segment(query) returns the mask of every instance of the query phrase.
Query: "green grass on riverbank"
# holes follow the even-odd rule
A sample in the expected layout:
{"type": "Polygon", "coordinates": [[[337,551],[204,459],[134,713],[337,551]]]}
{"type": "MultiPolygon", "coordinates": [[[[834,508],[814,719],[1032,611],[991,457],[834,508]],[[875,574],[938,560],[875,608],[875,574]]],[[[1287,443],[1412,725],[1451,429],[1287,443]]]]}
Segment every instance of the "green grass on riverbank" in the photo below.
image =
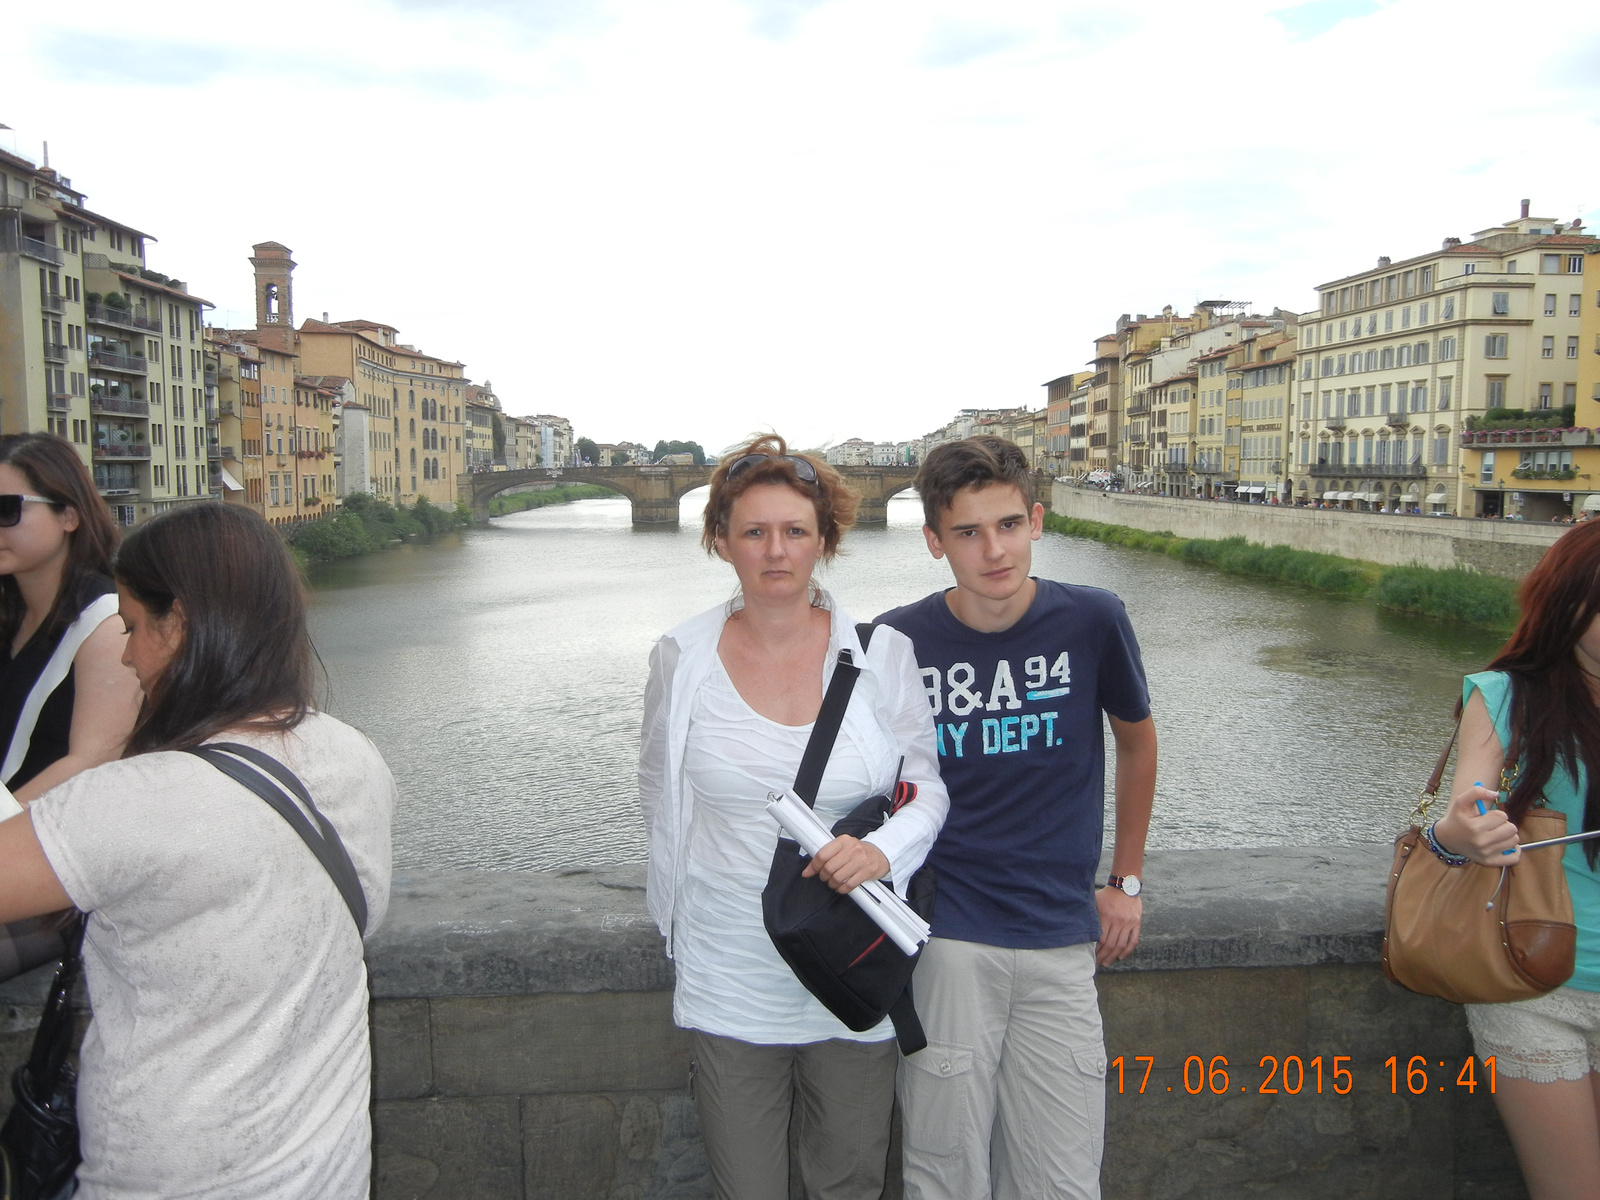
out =
{"type": "Polygon", "coordinates": [[[1335,594],[1368,599],[1386,609],[1472,624],[1498,631],[1510,630],[1517,618],[1516,584],[1509,580],[1459,569],[1444,570],[1415,566],[1392,567],[1325,554],[1296,550],[1284,545],[1264,546],[1239,537],[1217,540],[1181,538],[1169,532],[1152,532],[1046,513],[1045,527],[1053,532],[1164,554],[1184,561],[1200,563],[1235,574],[1288,582],[1335,594]]]}
{"type": "Polygon", "coordinates": [[[560,485],[547,489],[498,495],[489,501],[491,516],[501,516],[551,505],[585,499],[610,497],[619,494],[609,489],[595,484],[578,484],[574,485],[560,485]]]}
{"type": "Polygon", "coordinates": [[[364,493],[355,493],[345,498],[343,505],[333,513],[311,522],[288,527],[284,535],[301,563],[325,562],[375,552],[396,543],[468,526],[472,520],[471,510],[460,504],[447,507],[433,505],[424,497],[419,497],[414,505],[397,507],[364,493]]]}

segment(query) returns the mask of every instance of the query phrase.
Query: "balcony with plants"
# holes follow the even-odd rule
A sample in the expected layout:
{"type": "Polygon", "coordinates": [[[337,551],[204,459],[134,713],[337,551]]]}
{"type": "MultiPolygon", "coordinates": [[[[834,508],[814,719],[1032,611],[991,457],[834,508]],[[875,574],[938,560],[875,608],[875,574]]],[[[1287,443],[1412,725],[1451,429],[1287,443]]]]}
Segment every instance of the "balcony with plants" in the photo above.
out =
{"type": "Polygon", "coordinates": [[[91,322],[160,333],[161,329],[160,317],[151,315],[143,305],[133,307],[121,293],[102,294],[91,292],[85,296],[86,317],[91,322]]]}
{"type": "Polygon", "coordinates": [[[146,375],[150,367],[142,351],[124,342],[103,339],[89,343],[89,361],[92,366],[129,374],[146,375]]]}

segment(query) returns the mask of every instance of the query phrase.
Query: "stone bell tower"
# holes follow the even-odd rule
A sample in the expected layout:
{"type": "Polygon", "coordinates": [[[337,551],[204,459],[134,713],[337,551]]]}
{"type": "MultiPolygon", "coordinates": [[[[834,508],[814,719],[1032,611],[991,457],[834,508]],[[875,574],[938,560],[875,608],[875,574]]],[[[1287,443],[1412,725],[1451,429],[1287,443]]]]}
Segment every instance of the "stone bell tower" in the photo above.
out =
{"type": "Polygon", "coordinates": [[[287,354],[293,354],[293,336],[292,273],[295,267],[289,248],[278,243],[269,241],[252,246],[254,253],[250,260],[255,276],[256,322],[260,345],[287,354]]]}

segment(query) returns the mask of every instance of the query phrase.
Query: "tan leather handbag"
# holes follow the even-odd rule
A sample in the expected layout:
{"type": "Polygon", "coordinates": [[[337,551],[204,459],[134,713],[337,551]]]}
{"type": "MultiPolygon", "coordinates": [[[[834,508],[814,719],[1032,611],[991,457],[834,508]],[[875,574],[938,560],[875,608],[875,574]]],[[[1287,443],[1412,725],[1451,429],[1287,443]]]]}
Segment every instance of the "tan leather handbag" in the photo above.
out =
{"type": "MultiPolygon", "coordinates": [[[[1567,981],[1574,970],[1576,934],[1572,907],[1558,846],[1527,852],[1514,867],[1449,866],[1431,851],[1423,837],[1428,810],[1435,798],[1456,736],[1453,732],[1422,795],[1411,828],[1397,837],[1387,896],[1382,962],[1386,977],[1412,990],[1458,1003],[1493,1003],[1528,999],[1551,991],[1567,981]]],[[[1561,813],[1541,805],[1529,809],[1518,826],[1523,843],[1565,836],[1567,818],[1561,813]]],[[[1516,780],[1515,764],[1503,768],[1499,790],[1507,793],[1516,780]]]]}

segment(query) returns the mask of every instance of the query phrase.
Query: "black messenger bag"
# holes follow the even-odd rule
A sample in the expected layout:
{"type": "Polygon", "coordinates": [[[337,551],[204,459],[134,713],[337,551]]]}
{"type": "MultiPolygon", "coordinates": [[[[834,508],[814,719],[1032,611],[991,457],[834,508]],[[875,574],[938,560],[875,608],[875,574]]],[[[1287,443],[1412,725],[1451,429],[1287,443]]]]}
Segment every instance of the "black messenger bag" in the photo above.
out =
{"type": "MultiPolygon", "coordinates": [[[[809,862],[793,839],[779,837],[762,900],[765,926],[778,952],[806,988],[849,1029],[862,1033],[890,1016],[901,1052],[909,1056],[927,1045],[912,999],[911,980],[917,956],[907,956],[849,896],[834,891],[819,877],[801,875],[809,862]]],[[[812,807],[859,672],[848,649],[842,649],[792,789],[808,805],[812,807]]],[[[861,838],[878,829],[897,808],[915,796],[915,785],[897,782],[894,794],[866,799],[831,828],[834,835],[861,838]]],[[[933,868],[925,866],[912,877],[906,898],[909,906],[926,921],[931,918],[936,893],[933,868]]],[[[864,623],[856,627],[864,653],[875,627],[864,623]]]]}

